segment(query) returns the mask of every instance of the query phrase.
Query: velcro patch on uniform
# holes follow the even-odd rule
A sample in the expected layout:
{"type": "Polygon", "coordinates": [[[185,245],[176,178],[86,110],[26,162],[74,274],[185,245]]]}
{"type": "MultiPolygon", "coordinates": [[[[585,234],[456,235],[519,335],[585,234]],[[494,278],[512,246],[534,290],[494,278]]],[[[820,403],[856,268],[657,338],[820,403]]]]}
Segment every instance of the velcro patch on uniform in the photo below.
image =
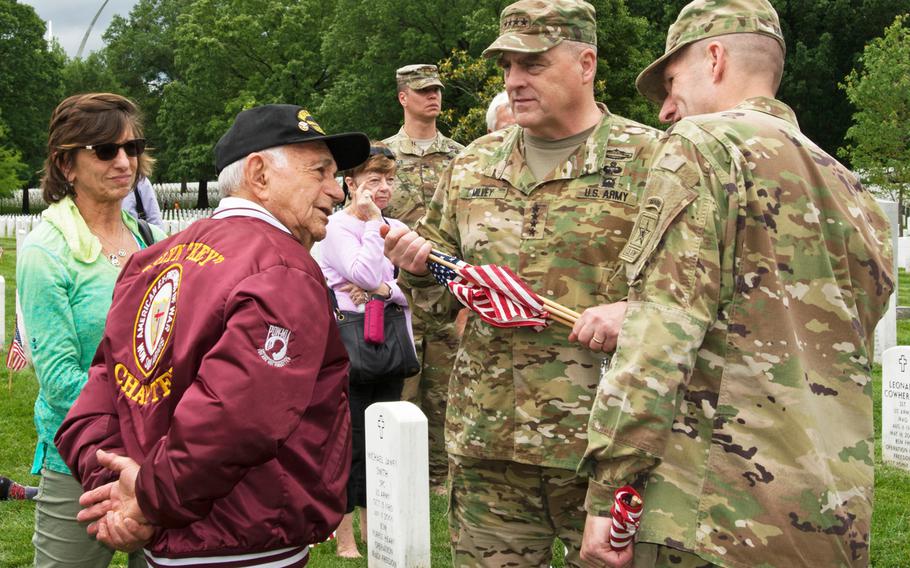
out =
{"type": "Polygon", "coordinates": [[[686,164],[686,160],[680,156],[676,155],[667,155],[662,158],[657,165],[657,167],[673,172],[677,172],[682,166],[686,164]]]}
{"type": "Polygon", "coordinates": [[[576,198],[580,199],[599,200],[606,200],[621,203],[632,206],[637,205],[637,195],[629,189],[602,187],[595,186],[581,189],[577,191],[576,198]]]}
{"type": "Polygon", "coordinates": [[[626,262],[631,263],[635,262],[641,254],[650,240],[652,235],[658,226],[658,222],[663,205],[663,200],[659,197],[649,197],[636,218],[635,224],[628,240],[620,255],[620,259],[626,262]]]}
{"type": "Polygon", "coordinates": [[[504,187],[496,187],[480,186],[482,187],[466,188],[460,190],[459,197],[461,199],[501,199],[506,197],[508,189],[504,187]]]}
{"type": "Polygon", "coordinates": [[[689,188],[693,187],[697,184],[700,177],[698,171],[694,165],[681,156],[675,155],[669,155],[663,157],[658,163],[656,167],[675,173],[685,187],[689,188]]]}

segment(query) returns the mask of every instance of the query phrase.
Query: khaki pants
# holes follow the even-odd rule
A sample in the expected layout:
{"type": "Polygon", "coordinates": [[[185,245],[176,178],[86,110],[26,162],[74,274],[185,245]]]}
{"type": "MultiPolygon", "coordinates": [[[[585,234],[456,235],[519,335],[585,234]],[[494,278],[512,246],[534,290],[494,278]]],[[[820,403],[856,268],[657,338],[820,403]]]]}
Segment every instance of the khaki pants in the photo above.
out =
{"type": "MultiPolygon", "coordinates": [[[[36,499],[35,530],[32,541],[35,550],[34,563],[35,568],[103,568],[109,565],[115,552],[87,534],[86,529],[88,523],[76,522],[76,515],[81,509],[78,500],[83,491],[81,487],[71,475],[44,469],[41,474],[39,489],[36,499]]],[[[146,564],[142,550],[130,554],[129,568],[145,568],[146,564]]]]}
{"type": "Polygon", "coordinates": [[[513,462],[475,459],[450,454],[450,505],[449,518],[452,543],[453,565],[457,567],[547,567],[551,564],[553,540],[558,538],[566,547],[565,565],[571,567],[587,566],[580,559],[580,549],[586,516],[584,505],[588,478],[578,476],[571,470],[541,467],[513,462]]]}

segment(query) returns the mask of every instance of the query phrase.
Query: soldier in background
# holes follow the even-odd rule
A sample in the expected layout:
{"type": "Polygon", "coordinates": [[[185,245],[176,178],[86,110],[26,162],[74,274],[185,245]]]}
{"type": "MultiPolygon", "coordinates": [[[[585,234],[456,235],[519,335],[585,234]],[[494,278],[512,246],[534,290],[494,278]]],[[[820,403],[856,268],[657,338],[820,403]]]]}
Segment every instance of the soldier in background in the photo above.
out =
{"type": "MultiPolygon", "coordinates": [[[[437,66],[428,64],[414,64],[397,69],[396,76],[398,99],[404,111],[404,123],[399,132],[383,141],[397,156],[399,186],[382,214],[401,221],[411,228],[423,217],[442,173],[463,147],[437,130],[436,119],[441,111],[443,85],[439,78],[437,66]]],[[[426,318],[414,317],[413,332],[418,358],[422,364],[422,373],[406,380],[402,392],[402,399],[417,403],[428,418],[430,483],[436,493],[444,493],[447,468],[443,429],[445,421],[447,389],[458,341],[455,325],[450,320],[431,325],[426,318]]],[[[431,298],[417,298],[423,303],[432,304],[445,292],[437,289],[427,291],[431,298]]]]}
{"type": "Polygon", "coordinates": [[[767,0],[697,0],[684,7],[668,34],[666,53],[637,78],[639,92],[661,105],[660,118],[673,124],[654,161],[634,233],[621,256],[628,263],[631,285],[627,312],[610,369],[601,382],[591,416],[588,448],[582,469],[593,476],[583,557],[596,565],[624,566],[631,560],[632,549],[617,554],[609,545],[611,490],[630,482],[643,492],[645,507],[634,553],[634,566],[868,566],[872,509],[874,446],[871,372],[873,331],[894,288],[888,220],[854,175],[800,132],[793,110],[774,98],[783,70],[784,44],[777,14],[767,0]]]}
{"type": "MultiPolygon", "coordinates": [[[[507,7],[501,14],[501,35],[484,53],[500,62],[517,125],[478,138],[454,160],[444,176],[416,233],[393,229],[386,238],[387,255],[403,268],[403,279],[416,290],[441,289],[427,274],[426,258],[432,243],[472,264],[507,264],[535,290],[577,311],[624,299],[628,289],[619,255],[631,231],[658,131],[612,114],[593,97],[597,63],[595,9],[582,0],[522,0],[507,7]]],[[[573,330],[555,324],[538,333],[529,328],[493,328],[470,312],[450,383],[445,442],[450,458],[451,491],[450,522],[455,566],[548,566],[554,538],[566,543],[568,566],[579,566],[588,479],[575,473],[586,446],[588,414],[604,358],[616,341],[605,333],[617,327],[623,304],[586,309],[573,330]]],[[[435,307],[413,303],[414,312],[452,318],[459,304],[448,294],[435,307]]]]}

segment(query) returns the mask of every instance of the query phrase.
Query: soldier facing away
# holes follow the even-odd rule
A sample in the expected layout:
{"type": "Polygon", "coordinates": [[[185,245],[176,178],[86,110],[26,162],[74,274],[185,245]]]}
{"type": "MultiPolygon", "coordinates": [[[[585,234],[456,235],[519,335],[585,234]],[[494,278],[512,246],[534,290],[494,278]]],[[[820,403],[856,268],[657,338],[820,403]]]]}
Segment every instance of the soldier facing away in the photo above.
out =
{"type": "MultiPolygon", "coordinates": [[[[398,99],[404,111],[404,123],[399,132],[383,141],[396,155],[399,186],[383,213],[387,217],[398,219],[411,228],[423,217],[438,183],[439,178],[454,157],[463,149],[462,145],[445,136],[437,129],[436,120],[441,111],[443,86],[436,65],[414,64],[397,69],[396,76],[398,99]]],[[[448,469],[443,434],[445,419],[447,389],[458,341],[454,322],[446,320],[432,324],[428,319],[415,314],[413,325],[415,345],[422,368],[421,373],[406,380],[402,392],[402,399],[414,402],[420,406],[428,420],[430,482],[437,494],[443,492],[448,469]]],[[[430,298],[421,298],[419,290],[417,301],[432,306],[443,292],[439,290],[426,290],[430,298]]]]}
{"type": "Polygon", "coordinates": [[[631,285],[627,312],[610,369],[600,383],[592,413],[584,466],[601,492],[592,492],[583,556],[597,565],[624,566],[632,559],[632,548],[618,554],[609,547],[611,490],[630,482],[643,492],[645,508],[634,554],[634,566],[865,566],[869,563],[874,447],[871,374],[873,331],[894,288],[888,221],[854,175],[800,132],[793,110],[774,98],[783,69],[784,43],[777,14],[767,0],[697,0],[684,7],[668,34],[665,54],[638,76],[637,87],[646,97],[661,104],[660,118],[673,124],[655,158],[633,235],[623,252],[631,285]]]}
{"type": "MultiPolygon", "coordinates": [[[[588,415],[605,352],[613,349],[614,339],[606,335],[624,309],[610,304],[626,297],[627,289],[620,253],[632,228],[658,131],[614,115],[595,101],[593,88],[597,63],[595,10],[583,0],[520,0],[502,11],[500,36],[484,53],[500,62],[516,125],[487,135],[473,142],[450,164],[416,233],[392,230],[386,238],[386,253],[407,272],[402,278],[416,290],[440,288],[428,276],[425,261],[432,245],[472,263],[508,265],[535,290],[583,314],[573,330],[555,325],[539,333],[527,328],[495,329],[470,312],[450,383],[446,430],[451,489],[450,525],[455,566],[547,566],[556,537],[566,544],[568,566],[579,566],[588,479],[575,473],[586,446],[588,415]]],[[[459,304],[447,295],[438,303],[451,320],[459,304]]],[[[413,311],[428,314],[428,306],[414,303],[413,311]]]]}

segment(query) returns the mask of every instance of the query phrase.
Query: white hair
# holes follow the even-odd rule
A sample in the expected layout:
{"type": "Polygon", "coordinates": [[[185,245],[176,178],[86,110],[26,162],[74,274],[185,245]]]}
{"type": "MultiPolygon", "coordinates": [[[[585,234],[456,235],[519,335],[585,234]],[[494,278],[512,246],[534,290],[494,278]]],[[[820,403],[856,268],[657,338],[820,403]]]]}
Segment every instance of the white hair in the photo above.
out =
{"type": "MultiPolygon", "coordinates": [[[[247,156],[233,162],[222,169],[218,176],[219,191],[223,197],[228,197],[235,193],[240,186],[244,176],[247,156]]],[[[268,157],[276,168],[283,168],[287,166],[288,162],[287,156],[283,146],[275,146],[256,152],[268,157]]]]}
{"type": "Polygon", "coordinates": [[[506,92],[502,91],[495,96],[490,103],[486,115],[486,123],[489,131],[494,132],[497,120],[497,111],[501,106],[509,104],[508,96],[506,92]]]}

